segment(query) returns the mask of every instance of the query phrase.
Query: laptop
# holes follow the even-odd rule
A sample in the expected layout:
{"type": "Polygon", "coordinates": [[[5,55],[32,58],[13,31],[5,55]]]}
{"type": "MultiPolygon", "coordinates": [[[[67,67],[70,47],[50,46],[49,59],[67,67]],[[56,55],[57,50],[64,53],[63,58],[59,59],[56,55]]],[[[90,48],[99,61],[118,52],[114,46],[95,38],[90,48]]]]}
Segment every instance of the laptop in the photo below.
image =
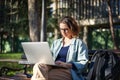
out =
{"type": "Polygon", "coordinates": [[[51,52],[49,46],[48,42],[23,42],[21,43],[25,54],[27,59],[29,63],[30,64],[34,64],[40,62],[38,63],[42,63],[50,65],[55,65],[51,52]]]}

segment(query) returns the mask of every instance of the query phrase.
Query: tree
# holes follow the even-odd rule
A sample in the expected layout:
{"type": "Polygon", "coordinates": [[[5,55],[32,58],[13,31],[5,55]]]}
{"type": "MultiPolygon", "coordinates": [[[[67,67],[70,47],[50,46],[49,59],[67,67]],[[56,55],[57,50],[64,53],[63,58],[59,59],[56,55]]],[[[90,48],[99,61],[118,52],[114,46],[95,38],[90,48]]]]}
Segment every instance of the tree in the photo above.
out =
{"type": "Polygon", "coordinates": [[[6,42],[8,46],[9,45],[9,52],[17,52],[19,49],[17,42],[19,41],[16,40],[16,36],[18,39],[20,35],[21,37],[21,34],[24,34],[28,32],[26,31],[25,30],[27,26],[28,28],[27,21],[27,15],[26,17],[27,12],[25,11],[27,11],[26,2],[28,1],[24,0],[3,0],[1,1],[0,2],[0,12],[1,10],[0,17],[1,15],[0,20],[0,30],[4,32],[2,32],[3,34],[1,36],[1,43],[0,45],[2,46],[1,50],[2,52],[6,52],[6,50],[8,47],[6,48],[5,49],[6,44],[5,44],[6,42]],[[5,39],[3,35],[7,36],[5,37],[5,39]]]}
{"type": "Polygon", "coordinates": [[[115,32],[113,26],[113,20],[111,8],[111,3],[110,5],[111,0],[105,0],[107,4],[108,8],[109,20],[109,24],[111,33],[114,46],[114,49],[118,49],[119,47],[117,45],[115,36],[115,32]]]}
{"type": "Polygon", "coordinates": [[[29,26],[29,33],[31,41],[39,41],[40,39],[40,27],[39,26],[40,22],[39,21],[38,8],[37,1],[39,0],[28,0],[28,12],[29,26]]]}

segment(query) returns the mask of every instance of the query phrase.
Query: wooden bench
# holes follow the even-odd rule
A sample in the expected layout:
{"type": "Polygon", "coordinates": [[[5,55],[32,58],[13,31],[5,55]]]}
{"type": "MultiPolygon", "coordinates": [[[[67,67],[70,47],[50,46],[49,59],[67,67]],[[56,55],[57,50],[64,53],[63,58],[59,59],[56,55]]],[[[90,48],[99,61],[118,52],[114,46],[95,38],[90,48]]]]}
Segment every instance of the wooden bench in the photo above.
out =
{"type": "MultiPolygon", "coordinates": [[[[11,67],[4,65],[6,66],[2,66],[0,69],[0,76],[5,75],[7,75],[7,72],[10,71],[18,71],[22,69],[9,68],[11,67]]],[[[0,63],[1,62],[7,63],[5,62],[10,63],[18,63],[20,61],[16,59],[0,59],[0,63]]]]}
{"type": "Polygon", "coordinates": [[[27,60],[21,60],[20,59],[19,64],[24,65],[24,74],[27,75],[28,79],[29,78],[32,76],[26,72],[28,71],[27,68],[29,67],[33,67],[34,64],[30,64],[27,60]]]}
{"type": "Polygon", "coordinates": [[[0,62],[4,62],[7,63],[5,62],[10,63],[15,63],[20,64],[25,66],[22,68],[10,68],[9,66],[5,66],[5,65],[0,68],[0,76],[7,75],[8,72],[11,71],[19,71],[24,70],[24,74],[28,76],[29,77],[31,77],[27,75],[27,71],[28,65],[30,65],[27,60],[23,59],[0,59],[0,62]]]}

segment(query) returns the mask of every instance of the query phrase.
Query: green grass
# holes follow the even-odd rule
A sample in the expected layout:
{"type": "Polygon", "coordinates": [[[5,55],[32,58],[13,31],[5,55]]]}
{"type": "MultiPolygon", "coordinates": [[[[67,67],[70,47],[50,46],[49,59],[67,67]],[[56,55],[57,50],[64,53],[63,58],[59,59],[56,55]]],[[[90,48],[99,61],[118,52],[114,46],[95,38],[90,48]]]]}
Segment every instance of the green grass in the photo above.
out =
{"type": "MultiPolygon", "coordinates": [[[[21,57],[22,53],[0,53],[0,59],[21,59],[21,57]]],[[[15,68],[18,69],[23,68],[25,66],[17,63],[4,62],[0,62],[0,68],[3,67],[7,67],[15,69],[15,68]]],[[[23,70],[19,71],[10,71],[6,74],[9,76],[12,76],[16,74],[17,73],[23,73],[23,70]]],[[[31,68],[27,70],[31,72],[33,70],[31,68]]]]}
{"type": "MultiPolygon", "coordinates": [[[[0,59],[21,59],[21,57],[22,53],[4,53],[0,54],[0,59]]],[[[4,66],[8,66],[7,67],[9,66],[11,68],[21,68],[23,66],[21,65],[20,65],[17,63],[4,62],[0,62],[0,68],[4,66]]]]}
{"type": "Polygon", "coordinates": [[[21,57],[22,53],[0,53],[0,59],[21,59],[21,57]]]}

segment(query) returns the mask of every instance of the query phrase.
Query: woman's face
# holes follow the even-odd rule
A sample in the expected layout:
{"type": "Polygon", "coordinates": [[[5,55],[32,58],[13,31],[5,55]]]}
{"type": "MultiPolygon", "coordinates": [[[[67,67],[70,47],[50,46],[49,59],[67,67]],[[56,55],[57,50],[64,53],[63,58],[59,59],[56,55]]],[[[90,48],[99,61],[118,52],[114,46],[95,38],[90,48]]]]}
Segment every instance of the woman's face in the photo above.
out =
{"type": "Polygon", "coordinates": [[[60,26],[59,24],[61,35],[64,37],[71,38],[72,36],[72,32],[66,24],[62,23],[60,23],[60,26]]]}

